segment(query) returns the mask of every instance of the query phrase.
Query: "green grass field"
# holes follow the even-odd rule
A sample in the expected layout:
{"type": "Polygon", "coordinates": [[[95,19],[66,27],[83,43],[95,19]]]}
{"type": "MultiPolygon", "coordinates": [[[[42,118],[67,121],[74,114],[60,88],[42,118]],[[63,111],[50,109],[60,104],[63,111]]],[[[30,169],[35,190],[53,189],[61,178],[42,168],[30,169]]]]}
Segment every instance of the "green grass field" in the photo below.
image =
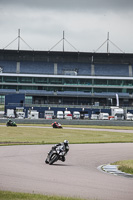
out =
{"type": "Polygon", "coordinates": [[[118,143],[129,142],[133,142],[133,134],[131,133],[114,132],[102,131],[83,130],[65,129],[58,129],[48,128],[20,127],[8,127],[4,126],[6,127],[0,127],[0,145],[2,145],[5,143],[9,144],[13,143],[17,143],[19,144],[23,143],[36,144],[51,144],[60,142],[64,140],[65,139],[69,140],[70,143],[118,143]]]}
{"type": "MultiPolygon", "coordinates": [[[[37,194],[20,193],[19,193],[4,191],[0,191],[0,200],[80,200],[82,199],[74,198],[66,197],[50,196],[43,195],[37,194]]],[[[93,199],[88,199],[91,200],[93,199]]]]}

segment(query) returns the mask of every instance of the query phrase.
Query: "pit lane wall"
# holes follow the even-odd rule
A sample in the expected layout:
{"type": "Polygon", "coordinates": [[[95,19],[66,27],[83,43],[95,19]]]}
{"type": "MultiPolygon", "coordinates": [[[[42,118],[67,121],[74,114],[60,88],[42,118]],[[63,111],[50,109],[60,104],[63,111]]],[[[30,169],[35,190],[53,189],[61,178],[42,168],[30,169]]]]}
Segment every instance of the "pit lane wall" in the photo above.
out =
{"type": "MultiPolygon", "coordinates": [[[[123,120],[122,121],[116,120],[76,120],[78,119],[73,120],[69,120],[63,119],[59,120],[53,119],[54,120],[38,119],[11,119],[17,123],[15,124],[46,124],[51,125],[54,121],[58,122],[62,124],[62,126],[65,125],[88,125],[105,126],[128,126],[132,127],[133,125],[133,121],[129,121],[123,120]]],[[[5,124],[9,120],[6,118],[1,118],[0,121],[0,123],[5,124]]]]}

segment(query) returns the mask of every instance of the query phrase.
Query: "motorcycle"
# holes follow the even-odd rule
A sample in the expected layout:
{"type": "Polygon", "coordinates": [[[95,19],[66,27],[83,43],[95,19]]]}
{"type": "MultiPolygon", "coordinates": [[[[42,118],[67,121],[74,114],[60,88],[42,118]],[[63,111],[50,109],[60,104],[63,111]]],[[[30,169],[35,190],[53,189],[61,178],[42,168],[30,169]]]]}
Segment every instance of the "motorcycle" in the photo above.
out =
{"type": "Polygon", "coordinates": [[[64,163],[65,159],[64,157],[66,153],[63,146],[59,146],[57,147],[54,149],[53,149],[49,152],[45,161],[45,163],[51,165],[59,160],[63,161],[64,163]]]}
{"type": "Polygon", "coordinates": [[[6,126],[17,126],[17,124],[13,121],[9,120],[6,124],[6,126]]]}
{"type": "Polygon", "coordinates": [[[52,123],[53,128],[63,128],[61,124],[56,122],[52,123]]]}

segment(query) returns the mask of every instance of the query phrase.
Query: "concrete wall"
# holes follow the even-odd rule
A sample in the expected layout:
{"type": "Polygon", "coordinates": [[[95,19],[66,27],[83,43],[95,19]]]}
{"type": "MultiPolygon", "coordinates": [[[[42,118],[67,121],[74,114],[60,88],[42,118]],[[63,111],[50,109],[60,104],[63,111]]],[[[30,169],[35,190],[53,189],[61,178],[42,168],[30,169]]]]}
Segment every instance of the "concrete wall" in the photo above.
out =
{"type": "MultiPolygon", "coordinates": [[[[104,120],[64,120],[66,119],[58,120],[54,119],[52,120],[40,119],[36,120],[32,119],[14,119],[12,120],[16,122],[16,124],[32,124],[30,125],[35,124],[47,124],[51,125],[54,121],[59,122],[63,125],[89,125],[106,126],[128,126],[132,127],[133,125],[133,121],[125,121],[127,120],[122,121],[104,120]]],[[[5,123],[9,120],[7,119],[0,119],[0,123],[3,123],[7,124],[5,123]]]]}

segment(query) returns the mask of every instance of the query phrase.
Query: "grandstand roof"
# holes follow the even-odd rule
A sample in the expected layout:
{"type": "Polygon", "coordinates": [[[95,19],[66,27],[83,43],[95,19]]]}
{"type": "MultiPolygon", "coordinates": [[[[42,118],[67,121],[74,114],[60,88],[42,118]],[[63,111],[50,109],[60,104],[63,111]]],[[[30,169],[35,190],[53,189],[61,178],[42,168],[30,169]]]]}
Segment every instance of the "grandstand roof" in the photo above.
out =
{"type": "Polygon", "coordinates": [[[133,64],[133,54],[125,53],[105,53],[85,52],[77,52],[49,51],[38,51],[16,50],[7,50],[1,49],[0,52],[0,60],[13,61],[36,61],[55,62],[70,62],[89,63],[96,63],[121,64],[133,64]]]}

